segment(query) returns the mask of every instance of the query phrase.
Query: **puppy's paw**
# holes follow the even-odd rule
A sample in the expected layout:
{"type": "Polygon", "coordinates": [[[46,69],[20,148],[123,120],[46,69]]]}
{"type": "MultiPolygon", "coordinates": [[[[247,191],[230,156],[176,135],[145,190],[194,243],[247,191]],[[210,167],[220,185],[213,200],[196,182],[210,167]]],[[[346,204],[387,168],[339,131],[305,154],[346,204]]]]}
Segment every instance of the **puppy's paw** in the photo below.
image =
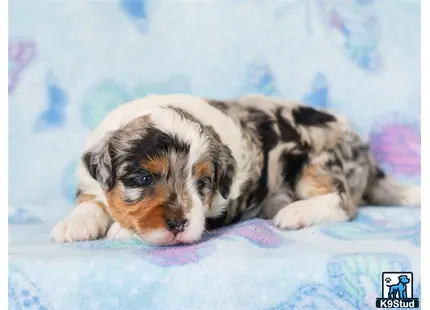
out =
{"type": "Polygon", "coordinates": [[[106,238],[110,240],[123,241],[133,239],[134,235],[135,236],[134,232],[128,229],[121,227],[119,223],[115,222],[111,226],[108,232],[107,233],[106,238]]]}
{"type": "Polygon", "coordinates": [[[299,200],[288,205],[279,211],[275,216],[272,223],[277,227],[283,229],[296,229],[308,227],[312,225],[333,223],[340,222],[344,222],[348,220],[348,216],[345,210],[341,206],[342,200],[336,192],[323,195],[317,196],[304,200],[299,200]]]}
{"type": "Polygon", "coordinates": [[[71,242],[78,241],[93,240],[103,236],[106,234],[108,223],[101,218],[93,216],[77,215],[70,215],[70,216],[59,222],[53,229],[50,236],[52,241],[61,242],[71,242]]]}
{"type": "Polygon", "coordinates": [[[308,215],[305,211],[305,206],[302,206],[302,201],[297,201],[285,207],[278,212],[275,216],[273,220],[273,224],[277,227],[281,229],[289,229],[294,230],[311,226],[311,222],[308,215]]]}

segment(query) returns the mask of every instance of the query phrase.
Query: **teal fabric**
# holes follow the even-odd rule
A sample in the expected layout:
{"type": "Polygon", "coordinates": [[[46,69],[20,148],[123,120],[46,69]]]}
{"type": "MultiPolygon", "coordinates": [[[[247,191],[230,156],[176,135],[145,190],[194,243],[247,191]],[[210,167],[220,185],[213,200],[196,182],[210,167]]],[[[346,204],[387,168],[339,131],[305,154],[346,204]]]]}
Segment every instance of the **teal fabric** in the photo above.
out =
{"type": "Polygon", "coordinates": [[[75,189],[74,171],[85,137],[108,112],[126,101],[152,93],[180,92],[215,98],[230,98],[249,93],[259,93],[301,100],[312,106],[327,107],[346,115],[363,138],[368,140],[379,164],[403,183],[420,184],[420,2],[416,0],[375,1],[371,0],[196,1],[141,0],[69,1],[35,1],[15,0],[9,4],[9,173],[9,293],[10,309],[302,309],[371,309],[380,292],[380,275],[381,271],[407,269],[415,273],[414,291],[420,295],[420,209],[400,208],[364,208],[355,223],[313,228],[296,232],[282,232],[257,219],[209,236],[199,245],[169,249],[156,249],[136,242],[120,243],[101,241],[70,245],[57,245],[48,243],[48,233],[54,222],[67,214],[72,208],[75,189]]]}

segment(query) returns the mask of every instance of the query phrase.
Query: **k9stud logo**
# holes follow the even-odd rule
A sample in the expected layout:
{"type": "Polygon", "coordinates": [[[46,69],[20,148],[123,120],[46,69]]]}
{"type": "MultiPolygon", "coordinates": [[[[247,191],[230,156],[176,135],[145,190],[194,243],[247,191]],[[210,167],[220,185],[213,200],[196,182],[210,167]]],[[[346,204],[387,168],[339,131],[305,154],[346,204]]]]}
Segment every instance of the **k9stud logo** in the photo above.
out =
{"type": "Polygon", "coordinates": [[[376,308],[395,308],[399,309],[414,308],[419,308],[419,298],[413,298],[413,272],[382,272],[382,298],[376,298],[376,308]]]}

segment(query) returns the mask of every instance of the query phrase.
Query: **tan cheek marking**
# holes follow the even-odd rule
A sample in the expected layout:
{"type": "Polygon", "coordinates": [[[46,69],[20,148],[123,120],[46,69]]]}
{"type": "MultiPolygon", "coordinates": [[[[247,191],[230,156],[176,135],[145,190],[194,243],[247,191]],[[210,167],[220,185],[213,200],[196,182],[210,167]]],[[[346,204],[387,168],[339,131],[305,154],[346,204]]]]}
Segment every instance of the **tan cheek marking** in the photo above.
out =
{"type": "Polygon", "coordinates": [[[154,174],[167,174],[169,167],[169,163],[167,158],[166,157],[156,156],[143,161],[142,160],[141,166],[145,169],[153,173],[154,174]]]}
{"type": "Polygon", "coordinates": [[[155,188],[155,192],[151,197],[147,197],[137,204],[139,206],[134,213],[140,220],[138,229],[142,232],[144,232],[156,229],[165,228],[165,223],[164,210],[163,205],[167,198],[168,194],[167,186],[162,184],[158,184],[155,188]]]}
{"type": "Polygon", "coordinates": [[[165,220],[163,207],[159,205],[154,205],[149,207],[147,211],[145,212],[144,217],[145,218],[144,222],[139,225],[139,231],[142,233],[157,229],[161,229],[165,228],[165,220]]]}
{"type": "Polygon", "coordinates": [[[107,200],[109,205],[109,209],[112,216],[122,227],[129,228],[133,227],[134,220],[129,214],[129,206],[121,198],[119,189],[113,188],[107,195],[107,200]]]}
{"type": "Polygon", "coordinates": [[[155,192],[151,197],[147,197],[135,204],[130,204],[122,201],[119,189],[115,188],[107,195],[111,213],[115,220],[121,224],[121,226],[135,229],[138,233],[144,233],[155,229],[164,228],[164,222],[165,224],[163,205],[167,197],[167,187],[162,185],[156,185],[155,192]]]}

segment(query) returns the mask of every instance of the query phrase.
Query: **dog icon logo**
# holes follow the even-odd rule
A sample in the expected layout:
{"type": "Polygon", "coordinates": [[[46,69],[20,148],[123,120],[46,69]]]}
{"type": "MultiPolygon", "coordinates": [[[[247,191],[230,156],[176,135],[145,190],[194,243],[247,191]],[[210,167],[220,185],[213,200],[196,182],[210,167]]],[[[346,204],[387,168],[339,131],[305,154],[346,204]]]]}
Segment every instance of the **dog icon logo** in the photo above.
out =
{"type": "Polygon", "coordinates": [[[377,298],[376,303],[376,308],[396,308],[400,309],[411,308],[419,308],[419,303],[418,298],[413,298],[413,272],[382,272],[382,298],[377,298]]]}
{"type": "MultiPolygon", "coordinates": [[[[396,299],[394,298],[404,299],[408,298],[407,295],[407,284],[410,283],[410,279],[405,275],[400,275],[398,278],[398,282],[397,284],[389,285],[391,284],[386,284],[389,288],[389,292],[388,297],[391,298],[396,299]]],[[[391,278],[387,278],[385,283],[389,283],[391,282],[391,278]]]]}

